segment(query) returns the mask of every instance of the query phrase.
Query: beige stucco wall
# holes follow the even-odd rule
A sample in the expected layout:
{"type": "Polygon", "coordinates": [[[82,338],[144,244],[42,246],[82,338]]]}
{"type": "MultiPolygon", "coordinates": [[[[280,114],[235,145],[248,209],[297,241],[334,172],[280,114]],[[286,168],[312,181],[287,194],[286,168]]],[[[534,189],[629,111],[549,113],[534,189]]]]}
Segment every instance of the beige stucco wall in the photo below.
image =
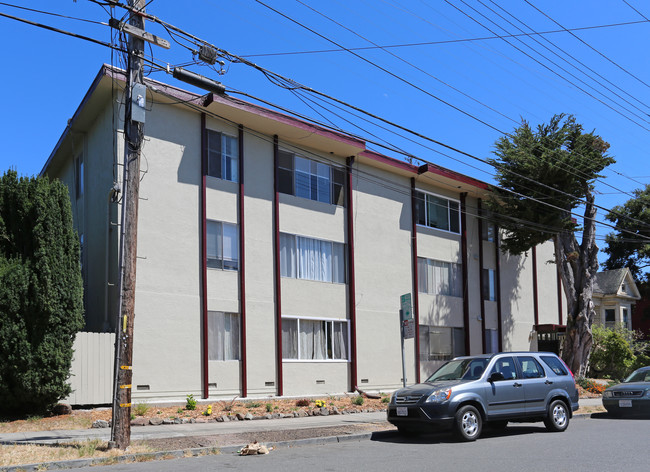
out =
{"type": "MultiPolygon", "coordinates": [[[[354,180],[354,212],[358,366],[358,380],[369,389],[390,389],[400,386],[402,377],[399,310],[401,294],[412,293],[411,242],[411,210],[409,189],[410,180],[376,169],[355,166],[354,180]],[[386,179],[394,181],[393,185],[385,185],[386,179]]],[[[415,342],[411,339],[405,341],[406,374],[408,383],[415,380],[415,342]]]]}

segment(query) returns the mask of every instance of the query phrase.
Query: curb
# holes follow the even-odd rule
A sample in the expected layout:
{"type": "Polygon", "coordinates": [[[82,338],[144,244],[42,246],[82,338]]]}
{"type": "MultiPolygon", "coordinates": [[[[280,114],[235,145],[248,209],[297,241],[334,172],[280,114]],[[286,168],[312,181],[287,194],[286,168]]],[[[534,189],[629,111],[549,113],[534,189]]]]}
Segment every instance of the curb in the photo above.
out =
{"type": "MultiPolygon", "coordinates": [[[[71,469],[91,466],[106,465],[121,463],[131,463],[147,461],[164,460],[218,454],[236,454],[245,444],[232,446],[192,448],[183,450],[161,451],[150,453],[127,454],[113,458],[96,458],[68,460],[0,467],[0,472],[19,472],[53,470],[71,469]]],[[[274,449],[347,442],[369,440],[373,433],[359,433],[342,436],[330,436],[264,443],[274,449]]]]}

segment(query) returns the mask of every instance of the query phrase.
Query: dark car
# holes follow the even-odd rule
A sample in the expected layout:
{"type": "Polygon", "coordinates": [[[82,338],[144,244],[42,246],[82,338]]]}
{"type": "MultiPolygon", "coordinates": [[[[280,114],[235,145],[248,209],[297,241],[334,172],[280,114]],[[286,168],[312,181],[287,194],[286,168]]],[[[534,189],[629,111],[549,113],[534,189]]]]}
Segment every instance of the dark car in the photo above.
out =
{"type": "Polygon", "coordinates": [[[620,416],[623,415],[637,415],[650,416],[650,365],[636,370],[620,384],[607,388],[603,393],[602,399],[603,405],[609,414],[620,416]]]}
{"type": "Polygon", "coordinates": [[[550,431],[563,431],[567,428],[573,411],[578,410],[578,393],[573,375],[561,359],[552,353],[540,352],[513,352],[505,353],[459,357],[445,363],[423,383],[397,390],[392,396],[387,412],[387,419],[403,433],[432,432],[444,429],[452,429],[461,440],[472,441],[479,437],[484,423],[496,428],[505,428],[508,422],[524,422],[543,421],[550,431]]]}

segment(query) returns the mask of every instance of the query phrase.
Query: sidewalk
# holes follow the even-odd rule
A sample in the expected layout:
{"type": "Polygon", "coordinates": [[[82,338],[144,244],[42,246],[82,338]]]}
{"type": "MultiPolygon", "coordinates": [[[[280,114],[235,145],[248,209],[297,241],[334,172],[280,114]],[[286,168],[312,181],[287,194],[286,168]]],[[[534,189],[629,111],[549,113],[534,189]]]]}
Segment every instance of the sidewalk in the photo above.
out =
{"type": "MultiPolygon", "coordinates": [[[[260,420],[234,421],[223,423],[203,423],[150,426],[131,426],[131,440],[142,440],[185,437],[190,436],[204,436],[227,435],[245,433],[289,431],[293,430],[357,425],[371,423],[386,423],[386,427],[391,427],[386,421],[386,412],[374,412],[370,413],[359,413],[353,414],[260,420]]],[[[9,444],[49,444],[96,439],[106,441],[110,440],[110,428],[96,429],[63,430],[11,433],[0,434],[0,443],[9,444]]]]}

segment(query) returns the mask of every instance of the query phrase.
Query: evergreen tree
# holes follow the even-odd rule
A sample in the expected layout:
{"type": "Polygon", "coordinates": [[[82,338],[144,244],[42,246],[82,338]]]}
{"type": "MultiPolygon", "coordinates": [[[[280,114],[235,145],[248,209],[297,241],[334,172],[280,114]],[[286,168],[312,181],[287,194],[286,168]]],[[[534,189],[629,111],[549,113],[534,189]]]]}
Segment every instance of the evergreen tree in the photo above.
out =
{"type": "Polygon", "coordinates": [[[650,265],[650,185],[646,185],[645,190],[638,189],[634,191],[634,198],[629,199],[624,205],[615,207],[606,215],[607,219],[616,225],[616,231],[607,235],[606,240],[607,247],[603,250],[609,256],[605,264],[605,269],[629,268],[636,280],[640,280],[647,276],[646,270],[650,265]]]}
{"type": "Polygon", "coordinates": [[[82,284],[79,256],[80,246],[73,226],[68,189],[59,181],[50,182],[48,178],[18,178],[16,172],[10,170],[0,178],[0,412],[3,416],[41,413],[71,392],[67,383],[73,351],[72,347],[76,333],[83,327],[82,284]]]}
{"type": "Polygon", "coordinates": [[[521,254],[536,245],[554,239],[555,261],[558,266],[568,304],[567,329],[562,356],[575,374],[582,375],[586,373],[592,342],[591,326],[594,316],[592,296],[594,279],[598,268],[597,255],[598,249],[595,243],[595,213],[593,183],[603,169],[615,161],[606,153],[610,145],[593,133],[585,133],[574,117],[561,114],[553,116],[548,124],[539,125],[535,131],[525,120],[510,136],[504,136],[496,142],[495,158],[489,161],[497,170],[496,180],[500,188],[494,189],[494,197],[488,204],[500,227],[505,230],[502,247],[513,254],[521,254]],[[580,228],[571,214],[579,207],[583,207],[582,242],[577,242],[576,233],[580,228]]]}

